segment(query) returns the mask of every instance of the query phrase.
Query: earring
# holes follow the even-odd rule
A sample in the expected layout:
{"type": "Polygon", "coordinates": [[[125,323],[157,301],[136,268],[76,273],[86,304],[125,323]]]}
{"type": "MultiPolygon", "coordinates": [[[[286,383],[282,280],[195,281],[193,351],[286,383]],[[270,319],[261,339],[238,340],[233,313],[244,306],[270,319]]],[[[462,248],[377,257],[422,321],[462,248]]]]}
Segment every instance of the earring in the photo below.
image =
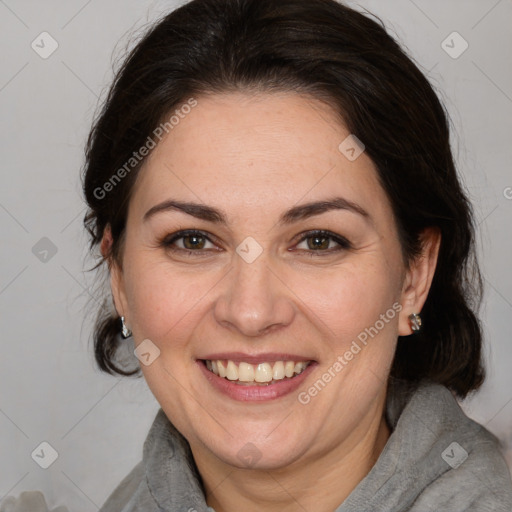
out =
{"type": "Polygon", "coordinates": [[[122,315],[121,320],[122,325],[122,329],[121,333],[123,338],[126,339],[132,336],[132,332],[127,326],[125,322],[125,319],[122,315]]]}
{"type": "Polygon", "coordinates": [[[411,323],[411,329],[415,332],[419,331],[421,328],[422,324],[422,320],[420,315],[416,313],[413,313],[408,317],[411,323]]]}

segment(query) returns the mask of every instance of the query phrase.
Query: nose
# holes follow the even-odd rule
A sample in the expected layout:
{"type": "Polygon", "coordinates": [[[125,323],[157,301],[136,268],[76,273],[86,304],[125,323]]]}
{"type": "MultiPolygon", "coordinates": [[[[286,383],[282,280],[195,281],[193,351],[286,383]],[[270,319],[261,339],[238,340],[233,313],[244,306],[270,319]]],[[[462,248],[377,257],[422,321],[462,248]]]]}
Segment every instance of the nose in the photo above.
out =
{"type": "Polygon", "coordinates": [[[218,323],[227,328],[234,330],[247,337],[256,337],[286,326],[292,322],[295,312],[290,290],[286,285],[276,268],[272,268],[268,259],[264,253],[255,261],[248,263],[238,256],[234,258],[234,267],[228,274],[221,294],[215,303],[214,314],[218,323]]]}

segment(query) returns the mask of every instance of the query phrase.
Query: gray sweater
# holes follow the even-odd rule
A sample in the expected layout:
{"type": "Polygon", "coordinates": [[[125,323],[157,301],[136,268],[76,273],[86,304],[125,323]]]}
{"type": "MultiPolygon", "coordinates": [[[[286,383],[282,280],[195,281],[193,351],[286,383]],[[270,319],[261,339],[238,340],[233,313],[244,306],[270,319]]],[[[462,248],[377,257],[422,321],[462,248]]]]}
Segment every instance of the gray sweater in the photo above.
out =
{"type": "MultiPolygon", "coordinates": [[[[466,416],[447,387],[425,381],[415,387],[396,379],[390,379],[385,413],[392,433],[373,468],[334,512],[512,512],[512,485],[510,474],[496,437],[483,427],[466,416]]],[[[101,512],[215,512],[206,504],[200,479],[188,444],[169,421],[164,412],[160,408],[144,443],[143,460],[128,474],[101,508],[101,512]]]]}

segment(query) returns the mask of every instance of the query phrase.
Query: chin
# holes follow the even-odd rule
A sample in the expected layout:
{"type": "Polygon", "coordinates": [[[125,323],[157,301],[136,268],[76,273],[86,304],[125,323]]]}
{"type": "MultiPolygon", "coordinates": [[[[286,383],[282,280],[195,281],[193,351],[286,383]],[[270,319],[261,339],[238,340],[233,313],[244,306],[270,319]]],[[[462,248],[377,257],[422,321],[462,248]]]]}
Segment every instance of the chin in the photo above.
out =
{"type": "Polygon", "coordinates": [[[228,441],[221,445],[217,442],[211,442],[207,444],[208,449],[219,459],[226,464],[241,469],[268,470],[273,470],[283,468],[291,465],[302,455],[306,448],[303,444],[305,440],[291,438],[288,436],[277,436],[270,440],[260,436],[260,440],[250,441],[251,436],[241,436],[233,438],[231,436],[228,441]]]}

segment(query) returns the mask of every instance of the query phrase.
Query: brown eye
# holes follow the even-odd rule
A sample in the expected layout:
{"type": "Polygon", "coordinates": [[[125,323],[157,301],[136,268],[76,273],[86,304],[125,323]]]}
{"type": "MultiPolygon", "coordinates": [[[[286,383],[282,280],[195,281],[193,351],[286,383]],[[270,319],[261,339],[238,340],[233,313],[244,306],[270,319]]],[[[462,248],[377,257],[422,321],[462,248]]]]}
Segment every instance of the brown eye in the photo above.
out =
{"type": "Polygon", "coordinates": [[[326,253],[328,254],[352,248],[351,243],[345,238],[330,232],[322,231],[313,231],[304,234],[296,248],[303,250],[310,251],[312,254],[317,253],[326,253]],[[307,247],[299,247],[302,243],[307,247]]]}
{"type": "Polygon", "coordinates": [[[329,248],[329,244],[331,239],[329,237],[321,236],[315,236],[311,237],[307,237],[307,244],[309,249],[314,250],[327,249],[329,248]]]}
{"type": "Polygon", "coordinates": [[[181,231],[166,237],[160,244],[167,249],[174,251],[184,251],[200,253],[202,252],[206,252],[206,250],[215,248],[215,245],[211,242],[210,238],[203,233],[198,231],[181,231]]]}
{"type": "Polygon", "coordinates": [[[184,248],[192,250],[197,249],[203,249],[206,242],[206,238],[202,235],[187,235],[182,237],[183,243],[184,248]]]}

